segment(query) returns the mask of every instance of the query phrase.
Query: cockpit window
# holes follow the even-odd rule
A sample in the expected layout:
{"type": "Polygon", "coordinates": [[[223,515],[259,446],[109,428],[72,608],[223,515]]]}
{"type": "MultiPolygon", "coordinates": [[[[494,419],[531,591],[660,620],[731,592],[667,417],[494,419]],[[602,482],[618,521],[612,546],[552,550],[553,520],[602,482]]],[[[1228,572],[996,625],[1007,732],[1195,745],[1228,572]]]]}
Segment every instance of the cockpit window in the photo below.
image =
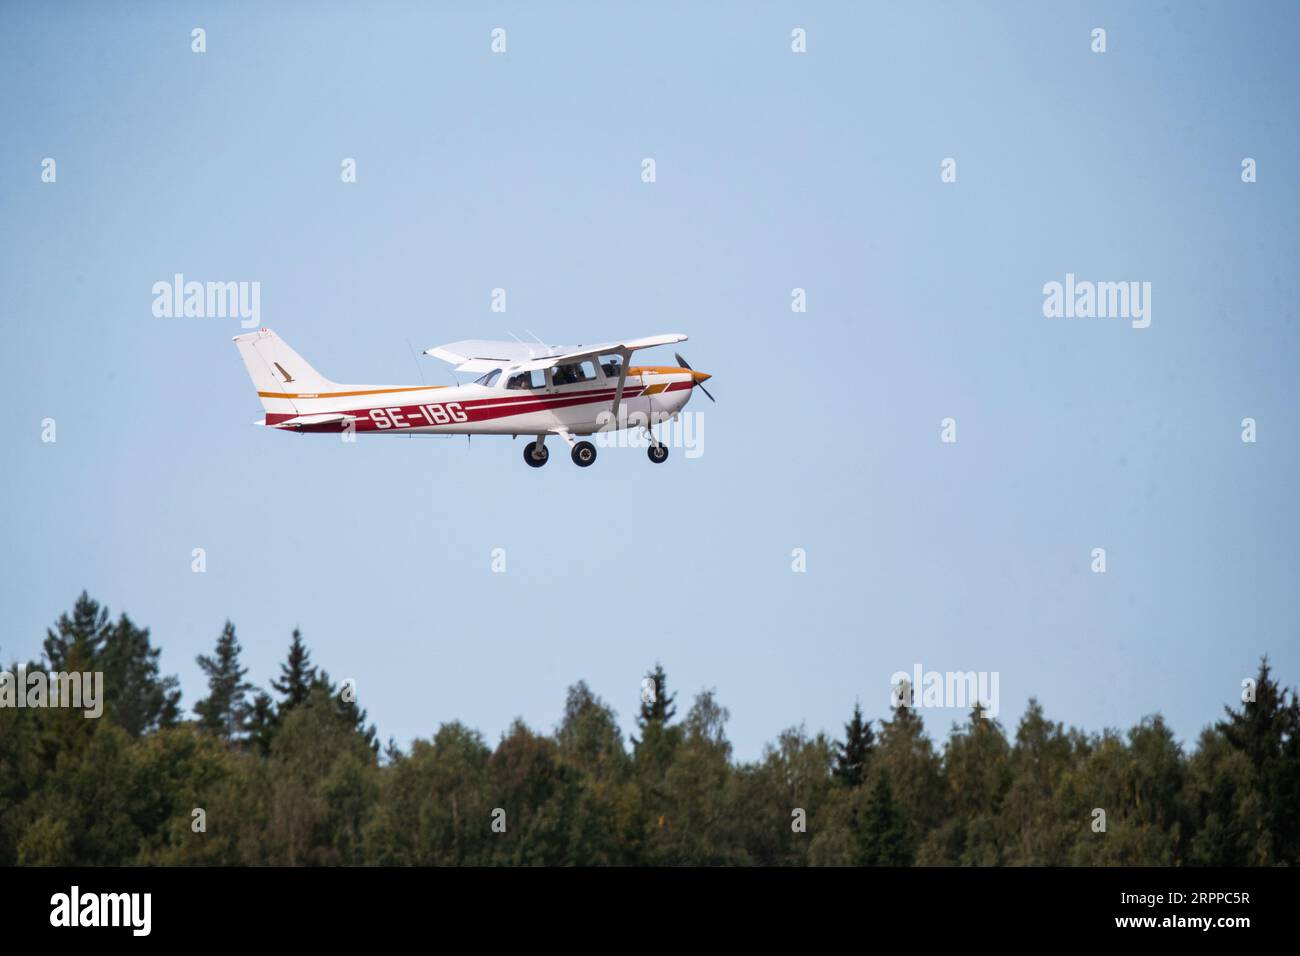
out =
{"type": "Polygon", "coordinates": [[[607,378],[614,379],[618,379],[621,369],[621,356],[615,355],[607,355],[600,358],[602,370],[607,378]]]}
{"type": "Polygon", "coordinates": [[[473,384],[482,385],[486,387],[493,387],[501,374],[502,370],[498,368],[487,373],[475,380],[473,384]]]}
{"type": "Polygon", "coordinates": [[[531,372],[523,372],[512,375],[508,378],[506,389],[541,389],[545,387],[544,373],[540,370],[535,370],[531,372]]]}

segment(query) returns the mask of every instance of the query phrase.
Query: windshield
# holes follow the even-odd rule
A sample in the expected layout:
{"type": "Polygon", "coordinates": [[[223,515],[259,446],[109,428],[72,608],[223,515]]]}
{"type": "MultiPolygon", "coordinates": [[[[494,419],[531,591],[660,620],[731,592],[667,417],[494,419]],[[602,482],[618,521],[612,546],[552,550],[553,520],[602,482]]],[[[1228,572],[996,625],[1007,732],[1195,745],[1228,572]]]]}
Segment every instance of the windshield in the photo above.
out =
{"type": "Polygon", "coordinates": [[[472,383],[489,387],[493,386],[501,375],[502,369],[496,368],[473,381],[472,383]]]}

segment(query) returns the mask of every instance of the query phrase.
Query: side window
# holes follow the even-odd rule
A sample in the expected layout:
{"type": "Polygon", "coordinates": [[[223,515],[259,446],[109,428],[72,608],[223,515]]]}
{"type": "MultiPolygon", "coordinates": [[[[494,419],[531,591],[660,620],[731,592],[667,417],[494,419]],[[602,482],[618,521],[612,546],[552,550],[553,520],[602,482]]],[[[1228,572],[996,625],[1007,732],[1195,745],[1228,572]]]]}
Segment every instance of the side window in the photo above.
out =
{"type": "Polygon", "coordinates": [[[545,387],[545,379],[543,370],[534,370],[530,372],[523,372],[510,376],[506,386],[510,389],[541,389],[545,387]]]}
{"type": "Polygon", "coordinates": [[[498,368],[491,371],[476,379],[473,383],[489,387],[494,386],[501,374],[502,370],[498,368]]]}
{"type": "Polygon", "coordinates": [[[588,360],[581,363],[561,365],[555,367],[552,374],[555,386],[578,384],[595,379],[595,367],[592,361],[588,360]]]}
{"type": "Polygon", "coordinates": [[[621,356],[615,355],[600,356],[601,366],[602,370],[607,378],[616,380],[619,377],[621,369],[621,356]]]}

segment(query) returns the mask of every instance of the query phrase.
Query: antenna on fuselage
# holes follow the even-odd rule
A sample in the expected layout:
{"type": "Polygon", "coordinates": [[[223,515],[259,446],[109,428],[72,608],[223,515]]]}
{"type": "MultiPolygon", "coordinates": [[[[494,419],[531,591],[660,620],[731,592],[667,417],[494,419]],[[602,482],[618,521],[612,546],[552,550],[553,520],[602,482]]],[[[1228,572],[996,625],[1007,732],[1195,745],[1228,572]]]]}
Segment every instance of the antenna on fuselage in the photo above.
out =
{"type": "Polygon", "coordinates": [[[530,357],[536,357],[532,350],[530,346],[512,332],[507,330],[510,335],[514,338],[517,343],[525,345],[529,347],[529,353],[530,357]]]}
{"type": "Polygon", "coordinates": [[[412,344],[409,338],[407,338],[408,347],[417,366],[417,370],[422,386],[426,384],[423,377],[422,369],[419,364],[418,357],[415,352],[412,344]]]}

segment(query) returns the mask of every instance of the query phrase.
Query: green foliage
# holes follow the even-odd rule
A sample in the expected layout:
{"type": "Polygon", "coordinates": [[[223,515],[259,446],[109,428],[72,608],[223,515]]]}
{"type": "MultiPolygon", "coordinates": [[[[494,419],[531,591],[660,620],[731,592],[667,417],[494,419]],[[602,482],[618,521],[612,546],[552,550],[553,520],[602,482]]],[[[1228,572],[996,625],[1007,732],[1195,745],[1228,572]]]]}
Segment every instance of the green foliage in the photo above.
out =
{"type": "Polygon", "coordinates": [[[488,763],[493,753],[478,733],[456,722],[441,726],[431,741],[416,740],[409,754],[386,768],[381,777],[379,798],[365,832],[367,862],[388,865],[455,865],[483,863],[487,854],[491,805],[488,789],[488,763]]]}
{"type": "Polygon", "coordinates": [[[662,666],[656,665],[627,747],[614,710],[580,681],[569,688],[555,733],[543,734],[516,720],[493,748],[474,730],[453,722],[402,750],[390,740],[381,761],[375,730],[356,701],[314,665],[297,630],[270,697],[246,683],[233,624],[226,623],[212,655],[198,658],[209,688],[190,722],[181,721],[175,679],[158,674],[158,651],[125,614],[116,620],[84,593],[45,636],[45,670],[104,670],[108,706],[98,721],[72,709],[0,708],[0,865],[839,865],[1271,865],[1300,863],[1300,705],[1261,661],[1254,696],[1203,732],[1189,755],[1157,714],[1126,731],[1089,735],[1053,722],[1031,701],[1012,738],[977,707],[937,750],[914,709],[899,705],[876,733],[856,705],[840,743],[798,727],[783,731],[756,762],[736,763],[725,731],[729,714],[712,689],[698,693],[680,723],[662,666]]]}
{"type": "Polygon", "coordinates": [[[235,636],[234,625],[227,620],[217,642],[215,657],[200,655],[196,660],[208,680],[209,696],[194,705],[200,728],[229,742],[240,740],[251,709],[247,701],[247,693],[255,689],[253,685],[242,680],[248,671],[239,664],[240,646],[235,636]]]}
{"type": "Polygon", "coordinates": [[[262,757],[269,756],[272,740],[278,725],[275,705],[270,696],[264,692],[258,692],[254,698],[247,720],[247,732],[243,743],[245,748],[262,757]]]}
{"type": "Polygon", "coordinates": [[[860,705],[855,704],[851,721],[845,726],[845,740],[843,744],[836,743],[836,759],[832,772],[836,780],[841,785],[851,787],[859,786],[863,782],[869,761],[875,748],[875,738],[869,722],[863,721],[860,705]]]}
{"type": "Polygon", "coordinates": [[[676,697],[668,692],[666,675],[661,665],[656,663],[655,669],[645,675],[651,693],[643,694],[638,720],[638,726],[643,729],[648,725],[666,726],[676,714],[674,703],[676,697]]]}
{"type": "Polygon", "coordinates": [[[1008,837],[1003,849],[1003,862],[1015,865],[1066,865],[1069,861],[1069,848],[1074,840],[1087,832],[1086,818],[1079,815],[1081,807],[1067,805],[1060,792],[1067,772],[1086,756],[1087,741],[1075,732],[1066,732],[1060,724],[1048,721],[1037,701],[1032,699],[1017,729],[1015,742],[1008,759],[1011,781],[1002,810],[1008,837]]]}
{"type": "Polygon", "coordinates": [[[1259,822],[1264,832],[1260,834],[1270,859],[1276,861],[1295,861],[1300,857],[1300,705],[1294,692],[1289,694],[1271,678],[1271,669],[1265,657],[1256,678],[1254,700],[1243,702],[1240,710],[1226,709],[1228,720],[1218,724],[1218,729],[1232,748],[1242,754],[1252,770],[1260,801],[1262,818],[1259,822]]]}
{"type": "Polygon", "coordinates": [[[986,716],[977,704],[967,723],[952,730],[943,755],[944,819],[929,834],[918,853],[918,863],[933,865],[1001,865],[1005,860],[1005,829],[1000,823],[1004,805],[1012,780],[1010,765],[1010,746],[1000,723],[986,716]]]}
{"type": "Polygon", "coordinates": [[[909,866],[913,859],[913,832],[904,808],[898,806],[894,801],[888,773],[875,774],[875,781],[864,811],[856,839],[857,855],[856,863],[861,866],[909,866]]]}
{"type": "Polygon", "coordinates": [[[265,862],[274,865],[299,865],[354,864],[363,862],[362,831],[377,792],[377,763],[370,742],[347,720],[340,719],[335,700],[323,686],[316,686],[308,697],[286,714],[274,740],[261,788],[265,862]]]}
{"type": "Polygon", "coordinates": [[[271,682],[272,688],[280,694],[279,711],[284,713],[306,702],[317,679],[316,668],[310,663],[310,654],[306,648],[299,630],[296,627],[292,633],[291,645],[287,659],[281,666],[280,680],[271,682]]]}
{"type": "Polygon", "coordinates": [[[103,672],[107,708],[115,724],[133,736],[175,724],[178,718],[180,694],[176,677],[160,677],[158,660],[161,650],[151,646],[148,629],[138,629],[124,613],[115,624],[109,623],[109,613],[83,592],[76,601],[72,615],[61,615],[53,630],[47,631],[44,648],[48,671],[103,672]]]}

